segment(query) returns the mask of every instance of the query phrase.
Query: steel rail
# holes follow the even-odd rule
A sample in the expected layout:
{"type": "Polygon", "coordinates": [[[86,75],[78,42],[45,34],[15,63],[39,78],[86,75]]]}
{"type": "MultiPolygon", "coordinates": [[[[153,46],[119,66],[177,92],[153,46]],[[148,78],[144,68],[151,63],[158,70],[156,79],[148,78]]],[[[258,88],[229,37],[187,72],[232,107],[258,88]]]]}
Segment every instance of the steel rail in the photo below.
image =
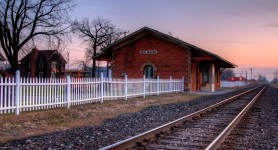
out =
{"type": "Polygon", "coordinates": [[[180,125],[187,121],[191,120],[194,118],[199,116],[204,113],[212,111],[212,110],[225,104],[243,95],[253,91],[254,90],[261,87],[262,86],[258,86],[249,90],[236,95],[226,99],[222,101],[217,103],[198,111],[173,121],[165,124],[156,128],[150,130],[145,132],[129,138],[118,142],[108,146],[102,148],[99,150],[119,150],[133,148],[137,146],[141,142],[148,141],[151,139],[156,137],[172,128],[180,125]]]}
{"type": "Polygon", "coordinates": [[[246,106],[231,122],[216,138],[215,140],[210,143],[210,145],[205,149],[208,150],[213,150],[217,149],[220,145],[226,138],[230,133],[236,126],[241,120],[244,116],[257,100],[261,95],[263,91],[264,91],[267,86],[266,84],[263,89],[249,102],[246,106]]]}

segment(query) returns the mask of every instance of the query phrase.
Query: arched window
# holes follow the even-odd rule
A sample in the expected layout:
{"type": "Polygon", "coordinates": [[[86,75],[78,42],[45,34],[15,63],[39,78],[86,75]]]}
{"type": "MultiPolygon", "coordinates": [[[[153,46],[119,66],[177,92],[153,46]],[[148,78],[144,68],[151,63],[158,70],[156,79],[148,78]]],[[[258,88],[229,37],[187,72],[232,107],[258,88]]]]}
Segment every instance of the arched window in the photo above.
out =
{"type": "Polygon", "coordinates": [[[146,66],[145,66],[144,70],[144,74],[146,78],[151,79],[152,79],[154,75],[154,71],[153,66],[149,65],[148,65],[146,66]]]}

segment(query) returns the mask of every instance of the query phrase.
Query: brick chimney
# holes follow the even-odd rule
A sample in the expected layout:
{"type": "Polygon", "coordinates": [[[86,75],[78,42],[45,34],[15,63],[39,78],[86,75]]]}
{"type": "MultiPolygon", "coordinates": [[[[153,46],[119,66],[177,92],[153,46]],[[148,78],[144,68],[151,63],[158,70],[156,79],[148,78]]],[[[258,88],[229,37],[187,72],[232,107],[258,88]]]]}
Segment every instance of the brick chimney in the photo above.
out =
{"type": "Polygon", "coordinates": [[[37,62],[36,64],[38,57],[38,50],[36,47],[32,49],[31,54],[30,61],[31,65],[30,63],[31,67],[30,65],[31,68],[30,71],[30,77],[36,77],[37,62]]]}

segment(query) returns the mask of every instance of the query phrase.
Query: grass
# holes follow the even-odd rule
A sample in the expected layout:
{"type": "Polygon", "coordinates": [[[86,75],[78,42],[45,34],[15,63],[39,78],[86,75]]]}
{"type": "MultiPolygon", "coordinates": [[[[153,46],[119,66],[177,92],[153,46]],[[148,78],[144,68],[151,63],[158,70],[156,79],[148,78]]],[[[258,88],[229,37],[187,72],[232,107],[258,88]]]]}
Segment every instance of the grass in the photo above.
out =
{"type": "Polygon", "coordinates": [[[17,116],[13,114],[0,115],[0,144],[8,141],[41,134],[57,131],[61,131],[72,128],[87,125],[100,125],[104,120],[116,117],[120,115],[125,113],[136,112],[148,107],[153,106],[175,103],[183,102],[192,100],[203,95],[194,95],[178,93],[170,94],[164,94],[160,96],[147,96],[145,99],[141,98],[133,98],[126,100],[120,100],[106,101],[103,103],[97,103],[73,106],[69,109],[64,108],[60,108],[28,112],[23,112],[17,116]]]}

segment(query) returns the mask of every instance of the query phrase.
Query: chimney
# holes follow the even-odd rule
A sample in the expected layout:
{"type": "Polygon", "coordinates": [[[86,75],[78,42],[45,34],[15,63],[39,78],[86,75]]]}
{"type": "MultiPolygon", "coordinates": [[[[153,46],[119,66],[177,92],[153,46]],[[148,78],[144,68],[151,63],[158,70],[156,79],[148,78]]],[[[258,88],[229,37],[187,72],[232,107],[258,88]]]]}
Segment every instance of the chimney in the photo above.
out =
{"type": "Polygon", "coordinates": [[[30,77],[36,77],[36,73],[37,65],[39,64],[36,63],[38,58],[38,49],[35,47],[34,47],[31,52],[30,63],[31,63],[30,66],[31,67],[30,70],[30,77]]]}

